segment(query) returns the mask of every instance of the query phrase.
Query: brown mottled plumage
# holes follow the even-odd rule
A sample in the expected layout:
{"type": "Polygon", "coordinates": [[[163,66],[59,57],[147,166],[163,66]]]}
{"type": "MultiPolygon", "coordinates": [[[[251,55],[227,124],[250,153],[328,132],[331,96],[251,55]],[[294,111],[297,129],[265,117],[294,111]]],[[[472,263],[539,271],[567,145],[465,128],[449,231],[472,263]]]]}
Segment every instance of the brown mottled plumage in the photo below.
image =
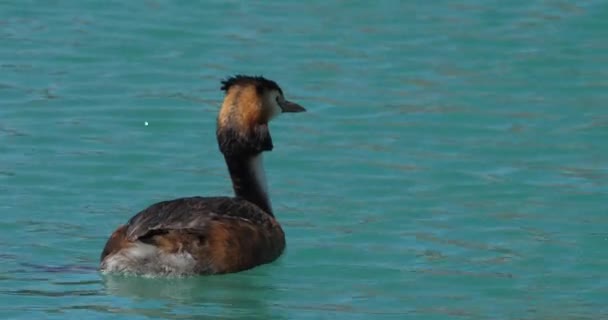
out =
{"type": "Polygon", "coordinates": [[[275,82],[261,77],[237,76],[222,82],[226,95],[218,116],[216,133],[220,150],[224,155],[232,179],[235,197],[189,197],[155,203],[131,218],[128,223],[119,227],[108,240],[102,252],[100,269],[105,272],[115,272],[152,275],[176,275],[217,274],[241,271],[276,260],[282,253],[285,247],[285,235],[280,225],[275,219],[267,193],[260,154],[273,148],[268,126],[269,120],[283,112],[301,112],[306,110],[295,103],[285,100],[281,89],[275,82]]]}

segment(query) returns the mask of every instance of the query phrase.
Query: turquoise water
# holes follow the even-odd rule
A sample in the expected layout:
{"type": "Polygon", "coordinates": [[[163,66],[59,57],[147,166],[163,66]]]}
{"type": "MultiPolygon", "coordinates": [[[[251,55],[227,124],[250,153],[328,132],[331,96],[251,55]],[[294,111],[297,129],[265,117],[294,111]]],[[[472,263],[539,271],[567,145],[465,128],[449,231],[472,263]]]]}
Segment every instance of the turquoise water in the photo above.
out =
{"type": "Polygon", "coordinates": [[[266,1],[139,1],[1,1],[0,10],[0,318],[5,319],[501,319],[598,319],[608,317],[608,217],[606,210],[608,195],[608,5],[605,1],[380,1],[266,1]],[[271,125],[276,150],[265,156],[273,206],[287,233],[288,251],[278,262],[235,275],[181,279],[102,277],[96,270],[101,249],[112,230],[152,202],[183,196],[230,194],[232,189],[214,138],[215,116],[222,98],[218,81],[234,73],[262,74],[281,83],[287,97],[308,107],[309,113],[284,116],[271,125]]]}

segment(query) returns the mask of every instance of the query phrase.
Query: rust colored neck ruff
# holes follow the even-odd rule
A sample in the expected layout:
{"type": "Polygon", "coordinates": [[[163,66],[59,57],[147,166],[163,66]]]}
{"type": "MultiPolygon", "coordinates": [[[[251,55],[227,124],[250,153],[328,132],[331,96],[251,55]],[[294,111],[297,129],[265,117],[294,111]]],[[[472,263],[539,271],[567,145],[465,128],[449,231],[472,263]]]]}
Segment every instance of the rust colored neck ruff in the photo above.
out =
{"type": "Polygon", "coordinates": [[[272,150],[273,146],[267,124],[259,124],[245,134],[241,131],[228,127],[218,127],[217,132],[218,143],[220,150],[223,154],[232,180],[234,192],[236,196],[244,199],[256,205],[269,214],[273,216],[272,209],[268,193],[263,165],[262,152],[272,150]]]}

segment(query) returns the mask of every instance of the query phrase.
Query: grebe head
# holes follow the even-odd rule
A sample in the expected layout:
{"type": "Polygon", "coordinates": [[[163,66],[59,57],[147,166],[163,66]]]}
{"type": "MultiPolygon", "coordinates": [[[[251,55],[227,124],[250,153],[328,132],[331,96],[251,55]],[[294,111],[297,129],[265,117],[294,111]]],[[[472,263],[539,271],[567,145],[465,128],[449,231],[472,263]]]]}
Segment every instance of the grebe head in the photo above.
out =
{"type": "Polygon", "coordinates": [[[282,90],[276,82],[260,76],[252,76],[238,75],[222,81],[221,89],[226,93],[217,121],[217,136],[221,152],[226,155],[243,154],[254,154],[264,151],[272,151],[272,142],[268,128],[268,123],[282,113],[303,112],[307,110],[296,103],[286,100],[282,90]]]}

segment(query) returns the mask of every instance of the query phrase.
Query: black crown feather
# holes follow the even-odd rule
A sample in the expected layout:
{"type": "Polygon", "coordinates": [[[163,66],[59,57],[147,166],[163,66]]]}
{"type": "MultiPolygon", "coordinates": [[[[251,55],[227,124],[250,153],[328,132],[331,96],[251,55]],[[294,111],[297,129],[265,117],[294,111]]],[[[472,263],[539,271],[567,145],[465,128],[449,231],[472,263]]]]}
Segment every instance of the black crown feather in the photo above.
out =
{"type": "Polygon", "coordinates": [[[275,81],[270,80],[260,76],[236,75],[225,80],[221,81],[222,85],[220,89],[227,93],[232,86],[239,85],[239,86],[254,85],[259,93],[263,92],[267,90],[278,90],[282,94],[283,94],[282,90],[275,81]]]}

